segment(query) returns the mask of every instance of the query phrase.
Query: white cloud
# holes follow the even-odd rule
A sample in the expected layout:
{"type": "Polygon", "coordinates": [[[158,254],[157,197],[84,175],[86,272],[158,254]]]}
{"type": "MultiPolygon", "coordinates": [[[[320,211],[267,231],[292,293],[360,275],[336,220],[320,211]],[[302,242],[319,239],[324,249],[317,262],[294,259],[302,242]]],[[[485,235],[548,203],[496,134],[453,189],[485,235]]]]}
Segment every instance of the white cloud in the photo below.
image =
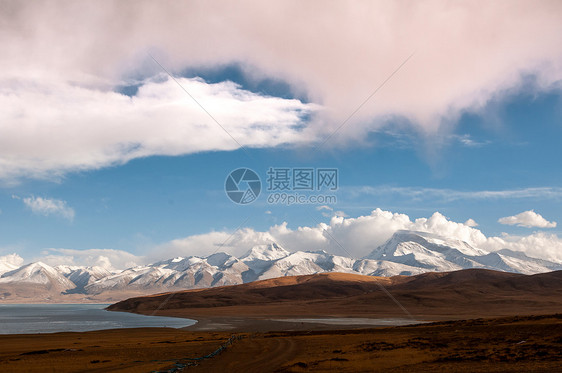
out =
{"type": "Polygon", "coordinates": [[[39,215],[48,216],[53,215],[62,217],[71,221],[74,219],[75,213],[74,209],[68,206],[66,201],[56,199],[52,199],[32,196],[30,197],[22,198],[23,203],[35,214],[39,215]]]}
{"type": "Polygon", "coordinates": [[[462,223],[453,222],[438,212],[436,212],[428,219],[422,218],[416,219],[413,225],[413,229],[437,234],[445,237],[454,238],[464,241],[475,247],[479,247],[486,240],[486,236],[479,230],[462,223]]]}
{"type": "Polygon", "coordinates": [[[59,176],[69,171],[94,169],[123,163],[136,158],[154,155],[177,155],[214,150],[232,150],[239,146],[229,135],[245,147],[260,147],[299,142],[301,117],[314,110],[314,105],[304,104],[299,101],[263,96],[249,92],[230,82],[209,84],[197,79],[177,79],[213,116],[227,130],[228,134],[202,111],[171,78],[157,81],[147,81],[140,87],[137,95],[131,98],[117,93],[76,86],[68,82],[5,82],[4,89],[0,91],[0,106],[5,108],[0,115],[0,178],[17,178],[22,176],[45,177],[59,176]]]}
{"type": "Polygon", "coordinates": [[[309,251],[324,250],[339,255],[350,255],[356,257],[363,257],[385,242],[398,230],[402,229],[434,233],[448,238],[462,240],[474,247],[490,251],[505,249],[525,252],[530,256],[562,262],[562,240],[556,234],[534,233],[528,236],[512,236],[504,234],[500,237],[486,237],[480,230],[473,227],[474,220],[470,219],[465,223],[458,223],[450,220],[437,211],[431,217],[412,220],[408,215],[377,209],[368,215],[351,218],[333,216],[328,223],[321,223],[315,226],[303,226],[291,230],[286,222],[270,227],[265,233],[246,228],[233,232],[212,232],[171,241],[157,246],[146,256],[160,259],[164,257],[198,255],[206,255],[218,251],[224,251],[236,256],[242,255],[252,246],[276,242],[291,251],[309,251]]]}
{"type": "Polygon", "coordinates": [[[25,260],[18,255],[19,254],[14,253],[13,254],[3,255],[5,256],[0,256],[0,264],[4,263],[9,265],[16,266],[18,267],[22,265],[24,261],[25,260]]]}
{"type": "Polygon", "coordinates": [[[430,232],[463,240],[473,245],[477,246],[486,241],[486,237],[478,230],[463,224],[450,221],[440,213],[436,212],[429,218],[422,218],[411,221],[407,215],[376,209],[370,215],[353,218],[347,218],[343,216],[332,216],[329,223],[321,223],[315,226],[305,226],[294,229],[289,228],[286,222],[270,227],[266,232],[261,232],[248,228],[242,229],[233,233],[227,232],[212,232],[174,240],[158,246],[148,255],[155,258],[176,256],[199,255],[207,255],[216,251],[223,251],[236,255],[242,255],[253,246],[275,242],[292,251],[310,251],[323,250],[340,255],[349,255],[360,257],[366,255],[389,239],[397,230],[406,229],[430,232]]]}
{"type": "Polygon", "coordinates": [[[464,225],[471,227],[477,227],[479,224],[474,220],[470,218],[466,221],[465,221],[464,225]]]}
{"type": "Polygon", "coordinates": [[[195,235],[173,240],[160,245],[151,250],[147,255],[151,260],[156,260],[178,256],[204,256],[209,255],[215,252],[226,252],[238,256],[242,255],[253,246],[275,242],[275,238],[269,232],[258,232],[248,228],[243,228],[233,232],[219,232],[215,231],[203,234],[195,235]]]}
{"type": "Polygon", "coordinates": [[[338,216],[341,217],[348,217],[348,216],[344,211],[338,210],[336,211],[331,207],[327,205],[320,205],[322,206],[317,206],[316,209],[317,211],[321,211],[323,216],[326,217],[338,216]]]}
{"type": "MultiPolygon", "coordinates": [[[[69,2],[53,6],[47,3],[8,2],[0,16],[0,42],[3,48],[0,63],[0,159],[0,178],[39,177],[76,170],[99,168],[154,154],[176,155],[209,150],[230,150],[238,147],[170,80],[143,81],[137,97],[131,98],[115,93],[115,87],[131,82],[126,77],[153,76],[161,71],[146,54],[147,49],[172,71],[240,63],[251,80],[273,77],[288,81],[296,91],[323,107],[306,127],[296,114],[314,109],[300,102],[255,96],[229,84],[210,85],[184,79],[180,82],[245,146],[271,146],[315,140],[330,133],[415,50],[415,56],[342,129],[330,142],[353,139],[361,142],[366,132],[382,128],[389,118],[405,118],[422,134],[431,135],[446,130],[462,112],[482,110],[488,101],[522,88],[526,76],[535,75],[537,91],[557,88],[562,78],[562,41],[561,2],[544,0],[538,2],[501,0],[492,2],[427,2],[359,1],[355,3],[311,1],[305,4],[281,1],[210,2],[107,2],[86,5],[69,2]]],[[[473,139],[464,139],[467,145],[474,145],[473,139]]]]}
{"type": "Polygon", "coordinates": [[[144,257],[135,255],[126,251],[113,249],[88,249],[84,250],[57,248],[43,250],[42,256],[34,258],[34,261],[41,261],[53,266],[63,264],[77,266],[99,266],[109,270],[124,269],[148,263],[144,257]]]}
{"type": "Polygon", "coordinates": [[[481,248],[491,251],[495,251],[503,249],[507,249],[524,252],[529,256],[553,261],[562,262],[562,239],[555,234],[550,234],[543,232],[535,232],[535,233],[525,236],[510,235],[505,233],[498,237],[489,237],[486,242],[481,245],[481,248]]]}
{"type": "Polygon", "coordinates": [[[323,217],[329,217],[333,215],[333,208],[329,207],[331,206],[324,205],[320,205],[322,206],[317,206],[316,209],[317,211],[321,211],[323,217]]]}
{"type": "Polygon", "coordinates": [[[513,216],[503,217],[498,220],[499,223],[507,225],[514,225],[531,228],[531,227],[546,228],[553,228],[557,226],[557,222],[550,222],[537,213],[532,210],[526,211],[513,216]]]}

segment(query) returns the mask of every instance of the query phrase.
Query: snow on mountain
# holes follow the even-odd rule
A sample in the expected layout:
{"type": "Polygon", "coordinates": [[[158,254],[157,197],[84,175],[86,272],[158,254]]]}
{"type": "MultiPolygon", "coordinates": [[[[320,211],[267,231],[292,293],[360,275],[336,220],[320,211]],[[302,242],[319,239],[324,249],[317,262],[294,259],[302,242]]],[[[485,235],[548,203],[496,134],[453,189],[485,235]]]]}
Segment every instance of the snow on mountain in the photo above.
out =
{"type": "Polygon", "coordinates": [[[30,284],[44,285],[50,288],[65,290],[71,289],[75,287],[75,284],[54,268],[42,262],[38,262],[34,263],[31,263],[9,272],[4,273],[0,278],[0,284],[14,283],[23,284],[21,283],[30,284]]]}
{"type": "Polygon", "coordinates": [[[418,275],[427,271],[423,268],[410,266],[404,264],[381,260],[377,260],[361,259],[363,260],[358,260],[354,263],[353,270],[359,274],[373,276],[383,276],[388,277],[398,275],[418,275]]]}
{"type": "MultiPolygon", "coordinates": [[[[144,266],[140,266],[127,269],[118,273],[107,276],[85,286],[84,289],[85,293],[90,294],[98,294],[104,292],[104,291],[119,290],[125,289],[131,285],[135,279],[142,277],[154,279],[156,276],[154,272],[151,273],[151,267],[144,266]]],[[[135,283],[134,287],[138,287],[142,285],[142,281],[135,283]]]]}
{"type": "Polygon", "coordinates": [[[365,275],[382,276],[407,275],[422,273],[424,269],[382,260],[377,261],[366,259],[356,260],[351,258],[330,254],[324,251],[319,251],[315,252],[298,252],[292,253],[271,263],[262,273],[257,276],[259,280],[284,276],[304,275],[325,272],[333,272],[356,273],[365,275]]]}
{"type": "Polygon", "coordinates": [[[184,289],[189,288],[201,288],[205,287],[230,285],[243,283],[243,273],[249,270],[247,266],[235,257],[225,253],[217,253],[205,258],[190,257],[174,263],[167,264],[163,264],[165,268],[172,269],[175,271],[172,275],[165,280],[166,286],[184,289]]]}
{"type": "Polygon", "coordinates": [[[542,273],[562,269],[562,265],[539,259],[532,258],[527,256],[523,253],[516,252],[504,249],[497,252],[494,252],[477,258],[478,262],[482,264],[489,269],[494,269],[509,272],[515,272],[525,274],[531,274],[542,273]]]}
{"type": "Polygon", "coordinates": [[[399,255],[403,255],[409,250],[400,250],[405,246],[415,243],[422,247],[435,252],[447,252],[455,250],[464,256],[475,256],[486,255],[488,252],[473,247],[463,241],[455,239],[450,239],[430,233],[404,230],[399,230],[384,244],[372,252],[369,257],[380,255],[385,256],[390,255],[396,251],[399,255]]]}
{"type": "Polygon", "coordinates": [[[249,269],[245,264],[235,257],[225,253],[217,253],[205,258],[193,257],[171,259],[144,266],[134,267],[101,279],[85,286],[84,291],[89,294],[98,294],[107,290],[140,289],[154,289],[159,290],[199,288],[237,284],[243,283],[243,273],[249,269]]]}
{"type": "MultiPolygon", "coordinates": [[[[416,235],[423,237],[425,241],[431,244],[439,246],[444,246],[448,247],[453,248],[459,251],[463,254],[469,256],[475,256],[486,255],[487,253],[486,251],[473,247],[467,243],[461,240],[455,239],[447,238],[434,234],[426,232],[415,232],[416,235]]],[[[399,235],[401,232],[399,230],[399,235]]]]}
{"type": "MultiPolygon", "coordinates": [[[[562,269],[562,264],[529,257],[523,253],[504,249],[490,253],[473,247],[465,242],[428,233],[411,231],[397,231],[387,242],[375,249],[365,258],[357,259],[331,254],[324,251],[308,252],[291,252],[274,243],[254,247],[240,258],[221,252],[205,257],[178,257],[143,266],[139,266],[112,273],[101,267],[81,267],[60,265],[54,268],[39,262],[16,268],[15,259],[5,260],[0,256],[0,270],[7,269],[0,277],[0,289],[11,284],[36,284],[68,294],[75,293],[94,296],[108,292],[124,292],[131,291],[149,293],[238,284],[258,280],[285,276],[306,275],[324,272],[342,272],[376,276],[413,275],[431,271],[451,271],[469,268],[481,268],[528,274],[552,271],[562,269]]],[[[20,292],[30,291],[31,287],[19,286],[20,292]]]]}
{"type": "Polygon", "coordinates": [[[84,287],[96,281],[111,275],[112,273],[106,269],[98,266],[88,267],[76,266],[60,265],[53,268],[62,274],[67,278],[73,283],[75,284],[75,289],[73,289],[73,292],[77,292],[82,291],[84,287]]]}
{"type": "Polygon", "coordinates": [[[403,231],[398,231],[387,242],[372,252],[366,259],[381,260],[385,260],[410,266],[423,268],[430,271],[450,271],[462,269],[464,266],[471,267],[469,262],[463,262],[464,257],[461,251],[448,245],[443,242],[437,244],[430,242],[422,235],[417,232],[403,231]]]}
{"type": "Polygon", "coordinates": [[[255,246],[239,259],[247,265],[251,272],[248,275],[251,281],[255,280],[259,275],[269,268],[274,261],[284,258],[290,255],[290,252],[286,250],[274,243],[271,244],[255,246]]]}
{"type": "Polygon", "coordinates": [[[246,262],[256,260],[269,261],[278,259],[283,258],[289,255],[291,253],[275,243],[272,243],[268,245],[261,245],[255,246],[244,255],[240,259],[246,262]]]}
{"type": "Polygon", "coordinates": [[[552,271],[562,268],[562,264],[550,262],[529,257],[522,253],[506,250],[491,253],[472,247],[468,243],[457,240],[452,240],[429,233],[409,231],[397,231],[387,242],[373,251],[366,259],[383,260],[424,269],[428,271],[450,271],[471,268],[481,268],[528,274],[552,271]]]}
{"type": "Polygon", "coordinates": [[[325,253],[299,252],[295,252],[283,258],[278,259],[272,263],[259,274],[257,279],[261,280],[278,277],[287,276],[303,275],[328,271],[329,264],[327,262],[325,253]]]}

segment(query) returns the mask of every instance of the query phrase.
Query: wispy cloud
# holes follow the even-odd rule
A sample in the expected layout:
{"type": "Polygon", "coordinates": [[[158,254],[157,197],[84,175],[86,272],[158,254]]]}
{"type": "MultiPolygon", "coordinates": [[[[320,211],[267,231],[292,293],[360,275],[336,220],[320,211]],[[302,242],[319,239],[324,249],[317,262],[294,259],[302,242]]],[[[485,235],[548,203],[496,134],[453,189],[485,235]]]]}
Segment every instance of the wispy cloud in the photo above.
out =
{"type": "Polygon", "coordinates": [[[343,217],[348,217],[348,215],[343,211],[339,210],[335,210],[331,207],[326,205],[322,205],[317,207],[316,206],[316,210],[321,212],[324,217],[330,217],[334,216],[343,217]]]}
{"type": "Polygon", "coordinates": [[[74,220],[75,214],[74,209],[68,206],[66,201],[56,199],[52,199],[32,196],[21,199],[26,207],[27,207],[35,214],[45,216],[58,216],[66,219],[70,221],[74,220]]]}
{"type": "Polygon", "coordinates": [[[542,228],[554,228],[558,225],[555,221],[551,222],[547,220],[539,214],[531,210],[529,211],[525,211],[513,216],[503,217],[498,220],[499,223],[507,225],[514,225],[531,228],[533,227],[542,228]]]}
{"type": "Polygon", "coordinates": [[[540,187],[516,189],[496,190],[465,191],[450,189],[446,189],[415,187],[370,186],[363,186],[359,187],[340,187],[341,193],[348,193],[352,197],[358,197],[362,195],[373,195],[377,196],[392,195],[396,195],[414,200],[437,200],[445,202],[449,202],[459,200],[509,199],[524,199],[528,198],[535,199],[543,199],[557,200],[562,199],[562,188],[558,187],[540,187]]]}
{"type": "Polygon", "coordinates": [[[490,144],[490,141],[480,141],[476,140],[469,135],[467,134],[464,134],[460,135],[452,135],[451,138],[457,141],[463,145],[467,147],[475,148],[484,146],[490,144]]]}

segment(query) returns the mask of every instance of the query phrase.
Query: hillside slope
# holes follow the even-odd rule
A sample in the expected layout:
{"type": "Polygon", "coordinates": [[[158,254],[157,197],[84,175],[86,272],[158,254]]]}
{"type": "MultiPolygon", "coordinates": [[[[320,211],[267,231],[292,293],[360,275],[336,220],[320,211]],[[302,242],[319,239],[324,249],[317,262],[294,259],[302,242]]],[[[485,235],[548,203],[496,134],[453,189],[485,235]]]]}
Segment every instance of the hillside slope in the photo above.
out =
{"type": "Polygon", "coordinates": [[[490,316],[524,314],[541,314],[559,311],[562,307],[562,271],[533,275],[526,275],[479,269],[471,269],[444,273],[427,273],[415,276],[377,277],[338,273],[325,273],[313,275],[276,278],[246,284],[163,294],[129,299],[110,306],[109,310],[191,317],[204,317],[215,316],[282,317],[311,315],[376,317],[453,318],[472,316],[490,316]]]}

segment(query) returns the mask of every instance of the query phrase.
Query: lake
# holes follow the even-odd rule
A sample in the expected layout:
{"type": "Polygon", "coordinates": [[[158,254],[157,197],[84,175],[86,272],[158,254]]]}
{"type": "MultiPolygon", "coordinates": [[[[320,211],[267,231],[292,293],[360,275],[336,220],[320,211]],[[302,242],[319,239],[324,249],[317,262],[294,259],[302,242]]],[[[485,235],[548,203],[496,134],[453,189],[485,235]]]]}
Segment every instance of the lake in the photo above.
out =
{"type": "Polygon", "coordinates": [[[0,334],[20,334],[66,332],[76,332],[122,328],[153,327],[163,327],[180,328],[196,324],[195,320],[167,317],[138,315],[130,313],[105,311],[105,308],[110,304],[0,304],[0,334]]]}

